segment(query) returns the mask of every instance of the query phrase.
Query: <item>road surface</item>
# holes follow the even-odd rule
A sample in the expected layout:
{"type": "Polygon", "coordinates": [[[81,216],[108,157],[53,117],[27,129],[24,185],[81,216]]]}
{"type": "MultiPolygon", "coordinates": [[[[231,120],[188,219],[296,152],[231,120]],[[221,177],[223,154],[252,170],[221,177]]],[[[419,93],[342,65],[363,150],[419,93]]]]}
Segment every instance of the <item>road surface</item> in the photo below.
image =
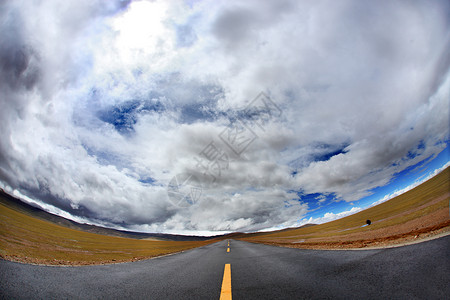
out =
{"type": "Polygon", "coordinates": [[[0,297],[10,299],[59,299],[63,298],[84,299],[219,299],[229,288],[233,299],[378,299],[382,298],[399,299],[445,299],[450,295],[450,235],[442,238],[418,244],[396,248],[358,251],[329,251],[290,249],[249,243],[233,240],[220,242],[177,254],[138,262],[99,266],[68,267],[40,266],[29,265],[0,260],[0,297]],[[225,278],[226,264],[229,264],[229,279],[225,278]]]}

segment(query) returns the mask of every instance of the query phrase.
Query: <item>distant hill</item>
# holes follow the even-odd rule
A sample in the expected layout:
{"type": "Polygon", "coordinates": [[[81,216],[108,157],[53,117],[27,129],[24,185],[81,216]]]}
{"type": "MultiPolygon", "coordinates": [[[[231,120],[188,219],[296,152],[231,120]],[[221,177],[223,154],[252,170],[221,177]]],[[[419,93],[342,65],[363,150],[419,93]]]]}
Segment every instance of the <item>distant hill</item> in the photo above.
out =
{"type": "Polygon", "coordinates": [[[58,225],[86,232],[118,237],[123,237],[137,239],[155,239],[163,241],[198,241],[207,240],[215,237],[190,236],[158,233],[144,233],[120,230],[112,229],[99,226],[79,223],[47,212],[37,207],[28,204],[8,194],[4,190],[0,189],[0,203],[10,208],[41,220],[48,221],[58,225]]]}

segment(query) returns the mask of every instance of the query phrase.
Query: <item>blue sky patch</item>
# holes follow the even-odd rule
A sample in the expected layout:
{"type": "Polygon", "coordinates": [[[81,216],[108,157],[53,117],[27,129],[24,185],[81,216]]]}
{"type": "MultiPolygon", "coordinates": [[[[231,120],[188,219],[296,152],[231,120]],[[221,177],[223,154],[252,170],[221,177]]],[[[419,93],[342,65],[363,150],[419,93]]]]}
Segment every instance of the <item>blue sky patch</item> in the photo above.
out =
{"type": "Polygon", "coordinates": [[[104,122],[108,123],[114,126],[117,131],[122,134],[128,134],[134,132],[134,126],[137,122],[140,114],[143,114],[153,112],[160,112],[164,110],[164,106],[159,101],[147,100],[131,100],[102,110],[98,112],[98,118],[104,122]]]}
{"type": "Polygon", "coordinates": [[[153,185],[156,181],[155,179],[147,176],[148,177],[143,177],[138,180],[140,182],[146,184],[153,185]]]}

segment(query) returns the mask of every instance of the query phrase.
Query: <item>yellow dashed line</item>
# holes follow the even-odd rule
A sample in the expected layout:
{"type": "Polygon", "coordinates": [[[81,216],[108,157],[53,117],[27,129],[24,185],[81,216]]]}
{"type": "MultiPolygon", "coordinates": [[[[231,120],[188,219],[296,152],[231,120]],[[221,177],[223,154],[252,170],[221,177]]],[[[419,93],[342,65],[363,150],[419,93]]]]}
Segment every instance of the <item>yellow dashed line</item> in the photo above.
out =
{"type": "Polygon", "coordinates": [[[230,248],[227,248],[227,253],[230,252],[230,248]]]}
{"type": "Polygon", "coordinates": [[[231,265],[229,264],[225,264],[224,273],[223,278],[221,291],[220,300],[230,300],[232,299],[231,284],[231,265]]]}

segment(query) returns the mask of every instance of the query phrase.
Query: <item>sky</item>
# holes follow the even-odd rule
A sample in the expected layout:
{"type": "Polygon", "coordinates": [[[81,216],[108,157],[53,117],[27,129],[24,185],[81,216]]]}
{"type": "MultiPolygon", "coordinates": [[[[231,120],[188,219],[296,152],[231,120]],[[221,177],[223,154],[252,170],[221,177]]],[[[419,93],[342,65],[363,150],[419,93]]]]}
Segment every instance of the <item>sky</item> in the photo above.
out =
{"type": "Polygon", "coordinates": [[[450,48],[450,5],[448,1],[261,1],[257,0],[235,1],[121,1],[117,0],[45,1],[6,0],[0,4],[0,187],[23,200],[53,213],[81,222],[135,231],[209,235],[236,231],[247,232],[278,229],[310,223],[321,223],[345,216],[386,200],[417,185],[449,166],[450,48]]]}

